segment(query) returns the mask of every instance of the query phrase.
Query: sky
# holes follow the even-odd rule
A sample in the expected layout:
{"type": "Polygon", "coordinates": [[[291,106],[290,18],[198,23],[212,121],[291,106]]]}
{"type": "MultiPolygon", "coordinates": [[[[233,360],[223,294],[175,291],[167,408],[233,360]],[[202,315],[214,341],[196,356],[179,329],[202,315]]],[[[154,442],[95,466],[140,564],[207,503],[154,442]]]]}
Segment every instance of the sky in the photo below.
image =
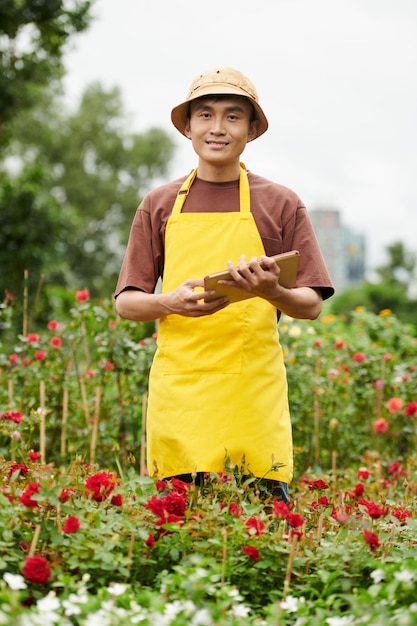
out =
{"type": "Polygon", "coordinates": [[[169,180],[186,174],[198,164],[191,143],[174,129],[170,120],[170,110],[184,100],[192,79],[203,71],[219,66],[235,67],[250,78],[258,91],[260,103],[269,121],[269,131],[246,147],[242,160],[251,171],[291,188],[301,197],[308,209],[329,208],[340,210],[342,223],[353,231],[366,235],[368,271],[387,260],[386,247],[396,241],[402,241],[408,249],[417,252],[417,0],[211,0],[207,4],[187,0],[96,0],[93,10],[94,20],[88,31],[76,37],[66,55],[65,91],[69,102],[76,104],[87,84],[98,81],[106,88],[119,87],[131,130],[140,133],[152,127],[162,128],[171,134],[178,147],[170,171],[169,180]]]}

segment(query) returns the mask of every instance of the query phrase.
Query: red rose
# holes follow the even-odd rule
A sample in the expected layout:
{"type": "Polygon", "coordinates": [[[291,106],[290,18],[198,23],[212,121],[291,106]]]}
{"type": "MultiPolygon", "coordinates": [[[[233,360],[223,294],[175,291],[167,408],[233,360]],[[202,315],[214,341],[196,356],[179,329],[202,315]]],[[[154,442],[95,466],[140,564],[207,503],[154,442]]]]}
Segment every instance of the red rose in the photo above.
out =
{"type": "Polygon", "coordinates": [[[389,427],[387,420],[383,418],[379,418],[373,422],[373,429],[375,433],[384,433],[388,431],[389,427]]]}
{"type": "Polygon", "coordinates": [[[417,402],[415,401],[413,401],[408,403],[404,410],[405,414],[410,417],[415,417],[413,416],[417,415],[417,402]]]}
{"type": "Polygon", "coordinates": [[[85,290],[77,290],[75,296],[76,300],[80,302],[84,301],[89,300],[90,296],[89,290],[87,289],[83,289],[85,290]]]}
{"type": "Polygon", "coordinates": [[[265,526],[264,522],[255,517],[250,517],[245,521],[245,525],[247,526],[249,534],[254,534],[258,536],[264,531],[265,527],[265,526]],[[252,530],[256,531],[253,533],[250,531],[252,530]]]}
{"type": "Polygon", "coordinates": [[[273,507],[275,515],[280,519],[287,519],[287,517],[290,512],[288,507],[287,504],[282,501],[273,500],[273,507]]]}
{"type": "Polygon", "coordinates": [[[372,552],[376,550],[375,549],[381,545],[378,536],[370,531],[364,528],[363,533],[363,537],[366,543],[368,543],[372,552]]]}
{"type": "Polygon", "coordinates": [[[229,510],[230,514],[238,517],[242,515],[243,511],[243,509],[235,503],[233,502],[232,501],[229,505],[229,510]]]}
{"type": "Polygon", "coordinates": [[[397,461],[392,463],[388,466],[387,470],[389,474],[394,474],[401,470],[402,466],[400,461],[397,461]]]}
{"type": "Polygon", "coordinates": [[[357,498],[362,496],[364,494],[365,490],[365,488],[363,484],[361,483],[357,483],[352,493],[353,496],[357,498]]]}
{"type": "Polygon", "coordinates": [[[25,578],[30,582],[37,584],[45,584],[48,580],[50,576],[51,572],[48,566],[48,562],[45,558],[38,555],[31,556],[33,557],[28,556],[25,561],[22,571],[25,578]]]}
{"type": "Polygon", "coordinates": [[[39,335],[34,333],[27,335],[27,339],[28,343],[37,343],[39,340],[39,335]]]}
{"type": "Polygon", "coordinates": [[[60,337],[56,336],[53,336],[50,341],[50,345],[53,347],[61,347],[62,345],[62,340],[60,337]]]}
{"type": "Polygon", "coordinates": [[[116,485],[121,481],[111,472],[102,471],[88,477],[85,483],[85,486],[87,490],[92,492],[92,496],[93,500],[100,502],[106,499],[114,489],[116,485]]]}
{"type": "Polygon", "coordinates": [[[13,463],[10,467],[9,472],[9,476],[10,476],[14,473],[19,471],[20,475],[24,476],[29,472],[29,468],[26,465],[18,463],[13,463]]]}
{"type": "Polygon", "coordinates": [[[36,461],[40,459],[40,453],[35,451],[31,450],[28,454],[29,459],[32,461],[36,461]]]}
{"type": "Polygon", "coordinates": [[[81,524],[79,519],[75,516],[71,515],[69,515],[65,521],[65,522],[62,528],[62,532],[65,533],[69,534],[77,532],[79,529],[81,524]]]}
{"type": "Polygon", "coordinates": [[[404,523],[406,519],[410,517],[410,514],[406,509],[402,508],[395,508],[391,513],[391,515],[398,519],[400,521],[404,523]]]}
{"type": "Polygon", "coordinates": [[[384,516],[386,511],[384,507],[381,507],[374,503],[370,501],[364,500],[359,500],[356,505],[361,505],[365,507],[366,507],[368,515],[375,520],[384,516]]]}
{"type": "Polygon", "coordinates": [[[403,400],[400,398],[396,397],[392,397],[386,402],[386,406],[389,412],[393,414],[399,412],[402,408],[403,404],[403,400]]]}
{"type": "Polygon", "coordinates": [[[173,477],[172,479],[171,477],[171,483],[172,487],[175,492],[183,494],[190,490],[192,487],[192,485],[181,480],[177,478],[173,477]]]}
{"type": "Polygon", "coordinates": [[[8,421],[12,421],[17,424],[21,422],[23,418],[21,413],[17,411],[9,411],[0,414],[0,419],[5,419],[8,421]]]}
{"type": "Polygon", "coordinates": [[[304,520],[300,515],[289,512],[286,519],[287,523],[293,528],[297,528],[303,526],[304,524],[304,520]]]}
{"type": "Polygon", "coordinates": [[[360,363],[366,360],[366,355],[362,352],[356,352],[358,353],[354,353],[352,358],[355,362],[360,363]]]}
{"type": "Polygon", "coordinates": [[[325,483],[322,479],[318,479],[316,480],[310,481],[308,485],[310,490],[315,489],[320,490],[324,490],[329,488],[329,485],[325,483]]]}
{"type": "Polygon", "coordinates": [[[63,488],[58,498],[60,502],[66,502],[69,500],[70,496],[74,494],[75,493],[74,489],[68,488],[63,488]]]}
{"type": "Polygon", "coordinates": [[[122,495],[120,494],[116,494],[112,496],[111,500],[111,504],[112,504],[115,506],[122,506],[123,500],[122,495]]]}
{"type": "Polygon", "coordinates": [[[248,556],[254,560],[258,561],[260,559],[260,555],[259,551],[256,547],[249,545],[248,546],[244,546],[242,547],[242,551],[248,556]]]}
{"type": "Polygon", "coordinates": [[[29,508],[35,508],[39,507],[39,503],[35,500],[31,499],[33,495],[38,493],[41,486],[39,482],[35,482],[33,483],[29,483],[23,493],[18,498],[19,502],[29,508]]]}
{"type": "Polygon", "coordinates": [[[45,359],[46,355],[46,353],[42,350],[37,350],[36,352],[35,350],[34,356],[35,360],[39,361],[43,361],[45,359]]]}

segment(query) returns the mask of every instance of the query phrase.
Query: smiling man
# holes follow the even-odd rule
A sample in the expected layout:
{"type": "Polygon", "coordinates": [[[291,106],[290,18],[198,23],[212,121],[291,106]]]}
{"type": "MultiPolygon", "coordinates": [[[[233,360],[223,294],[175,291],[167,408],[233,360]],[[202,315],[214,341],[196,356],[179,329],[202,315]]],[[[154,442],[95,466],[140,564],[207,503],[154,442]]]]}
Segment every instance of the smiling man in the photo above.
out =
{"type": "Polygon", "coordinates": [[[262,135],[269,126],[252,82],[234,68],[219,68],[201,74],[193,82],[186,99],[171,111],[173,125],[191,141],[199,164],[188,176],[159,187],[148,194],[137,210],[115,293],[117,310],[120,316],[137,321],[159,320],[158,347],[150,373],[147,421],[147,456],[149,474],[159,478],[178,476],[185,480],[202,479],[205,472],[224,472],[226,461],[261,479],[267,479],[273,495],[288,501],[288,486],[293,474],[292,438],[285,367],[276,324],[281,312],[297,318],[314,319],[321,313],[322,300],[331,296],[334,290],[304,205],[294,191],[249,172],[240,160],[247,143],[262,135]],[[252,296],[231,304],[223,297],[212,299],[213,293],[204,291],[204,275],[227,267],[231,275],[231,285],[252,296]],[[296,249],[300,252],[300,259],[296,285],[290,289],[279,284],[280,271],[271,256],[296,249]],[[155,293],[156,284],[162,277],[162,293],[155,293]]]}

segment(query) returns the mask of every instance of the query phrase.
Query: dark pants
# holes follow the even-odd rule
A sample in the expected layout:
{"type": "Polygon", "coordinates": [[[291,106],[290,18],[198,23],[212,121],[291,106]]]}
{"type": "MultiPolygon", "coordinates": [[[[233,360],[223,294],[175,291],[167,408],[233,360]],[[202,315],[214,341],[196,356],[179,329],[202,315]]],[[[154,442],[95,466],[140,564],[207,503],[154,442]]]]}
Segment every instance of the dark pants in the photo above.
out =
{"type": "MultiPolygon", "coordinates": [[[[260,486],[264,492],[278,501],[282,501],[288,504],[290,502],[288,484],[284,482],[270,479],[257,479],[254,484],[260,486]]],[[[173,476],[177,479],[189,484],[194,482],[195,485],[200,487],[204,485],[205,479],[205,472],[198,472],[194,475],[190,474],[182,474],[173,476]]],[[[164,479],[169,481],[171,477],[164,479]]],[[[250,477],[243,477],[244,480],[250,477]]]]}

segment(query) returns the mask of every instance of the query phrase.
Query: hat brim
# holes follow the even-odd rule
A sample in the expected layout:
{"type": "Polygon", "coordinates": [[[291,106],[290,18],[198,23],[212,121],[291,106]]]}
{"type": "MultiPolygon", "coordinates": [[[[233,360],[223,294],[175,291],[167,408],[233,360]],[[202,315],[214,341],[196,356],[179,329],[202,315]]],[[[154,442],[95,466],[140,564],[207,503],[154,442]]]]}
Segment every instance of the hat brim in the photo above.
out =
{"type": "Polygon", "coordinates": [[[203,86],[195,91],[192,96],[182,103],[173,108],[171,114],[171,119],[173,124],[181,134],[185,135],[185,131],[187,120],[189,116],[189,105],[192,101],[204,96],[211,95],[214,97],[218,95],[232,95],[243,96],[251,103],[255,110],[256,118],[258,122],[256,135],[254,139],[262,135],[268,128],[268,121],[262,109],[259,104],[247,95],[243,90],[238,87],[235,88],[229,84],[225,85],[218,83],[214,87],[212,84],[203,86]]]}

